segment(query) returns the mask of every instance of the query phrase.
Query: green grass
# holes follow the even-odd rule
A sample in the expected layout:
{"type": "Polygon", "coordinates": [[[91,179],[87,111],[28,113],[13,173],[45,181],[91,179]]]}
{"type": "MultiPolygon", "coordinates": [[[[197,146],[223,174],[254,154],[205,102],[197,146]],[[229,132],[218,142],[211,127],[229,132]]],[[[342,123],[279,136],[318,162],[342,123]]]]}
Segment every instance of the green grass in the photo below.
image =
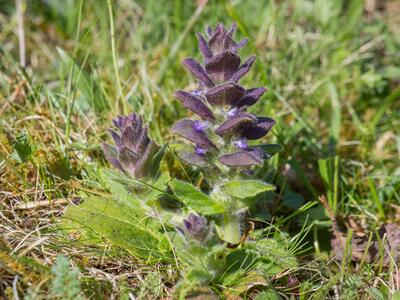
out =
{"type": "MultiPolygon", "coordinates": [[[[347,254],[340,262],[329,259],[329,220],[321,205],[315,205],[319,195],[325,194],[342,230],[357,231],[356,223],[366,232],[374,232],[380,225],[398,221],[400,210],[400,53],[400,4],[390,0],[375,9],[365,8],[365,1],[307,0],[279,1],[210,1],[204,6],[197,6],[195,1],[142,1],[68,0],[28,1],[24,16],[27,68],[19,66],[17,23],[13,0],[0,2],[0,292],[11,297],[17,292],[21,296],[29,290],[44,295],[52,276],[50,270],[58,254],[65,254],[80,271],[81,287],[87,297],[104,294],[126,296],[130,293],[147,297],[170,297],[179,276],[171,265],[150,265],[109,246],[105,240],[94,246],[75,237],[62,234],[57,228],[66,204],[77,201],[84,195],[104,195],[109,193],[98,181],[98,167],[106,165],[99,143],[108,138],[105,130],[116,113],[139,112],[150,122],[152,135],[159,143],[174,141],[168,130],[173,121],[187,113],[171,98],[174,91],[194,84],[179,62],[187,56],[198,56],[195,32],[220,22],[230,25],[234,20],[239,24],[238,37],[251,36],[251,42],[243,51],[244,57],[256,52],[258,58],[252,72],[243,80],[244,86],[267,86],[269,90],[251,111],[274,118],[279,122],[266,142],[280,144],[284,149],[271,159],[267,169],[259,172],[260,177],[268,178],[279,188],[269,207],[260,213],[293,239],[301,231],[309,251],[297,253],[299,268],[287,270],[298,278],[301,299],[325,299],[339,294],[344,299],[386,299],[400,289],[395,280],[397,266],[383,267],[379,261],[373,264],[351,262],[347,254]],[[36,264],[46,267],[48,271],[38,271],[36,264]],[[312,229],[305,230],[307,224],[313,224],[312,229]]],[[[289,296],[294,290],[287,287],[287,274],[279,274],[267,280],[282,295],[289,296]]],[[[181,177],[186,176],[178,166],[175,171],[181,177]]]]}

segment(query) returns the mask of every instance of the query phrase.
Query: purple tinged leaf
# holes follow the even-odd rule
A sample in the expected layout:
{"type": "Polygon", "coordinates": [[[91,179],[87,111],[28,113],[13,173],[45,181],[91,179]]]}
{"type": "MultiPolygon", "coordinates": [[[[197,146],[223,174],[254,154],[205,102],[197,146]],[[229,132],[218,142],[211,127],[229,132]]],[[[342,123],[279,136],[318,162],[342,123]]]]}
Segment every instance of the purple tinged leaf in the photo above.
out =
{"type": "Polygon", "coordinates": [[[232,48],[232,52],[235,53],[239,52],[237,51],[239,50],[245,46],[249,41],[249,39],[247,38],[245,38],[239,42],[236,46],[232,48]]]}
{"type": "Polygon", "coordinates": [[[213,81],[218,83],[223,82],[229,80],[232,76],[237,70],[240,64],[240,57],[230,51],[225,51],[215,56],[210,59],[206,60],[205,68],[208,75],[213,81]]]}
{"type": "Polygon", "coordinates": [[[243,130],[242,135],[248,139],[253,140],[258,139],[266,135],[276,123],[273,119],[266,117],[259,117],[256,125],[252,127],[249,127],[243,130]]]}
{"type": "Polygon", "coordinates": [[[194,76],[202,82],[208,87],[212,87],[215,85],[214,84],[210,78],[206,73],[206,72],[199,62],[192,58],[187,58],[182,61],[182,63],[192,74],[194,76]]]}
{"type": "Polygon", "coordinates": [[[127,148],[125,147],[123,147],[119,152],[119,161],[125,171],[128,172],[131,176],[135,176],[135,164],[136,162],[139,158],[139,156],[127,148]]]}
{"type": "Polygon", "coordinates": [[[209,46],[213,54],[216,55],[224,51],[225,50],[229,50],[236,46],[236,44],[223,26],[222,24],[218,24],[218,25],[216,29],[211,37],[209,41],[209,46]]]}
{"type": "MultiPolygon", "coordinates": [[[[211,35],[209,42],[209,44],[211,43],[215,43],[218,37],[218,35],[222,35],[223,33],[223,29],[224,29],[222,24],[220,23],[218,23],[215,29],[211,32],[209,31],[211,30],[207,31],[212,34],[211,35]]],[[[209,28],[211,28],[210,26],[209,28]]]]}
{"type": "Polygon", "coordinates": [[[122,166],[118,160],[118,149],[106,143],[102,143],[102,149],[106,159],[116,168],[123,172],[124,172],[124,170],[122,166]]]}
{"type": "Polygon", "coordinates": [[[244,88],[234,83],[226,83],[215,87],[208,90],[205,96],[206,96],[207,100],[211,105],[216,106],[221,106],[228,105],[233,106],[241,99],[245,92],[244,88]]]}
{"type": "Polygon", "coordinates": [[[140,137],[141,134],[143,129],[143,120],[141,117],[134,115],[133,115],[129,124],[129,126],[133,129],[135,137],[140,137]]]}
{"type": "Polygon", "coordinates": [[[174,95],[176,99],[177,99],[181,102],[184,107],[192,111],[198,115],[203,118],[210,119],[214,120],[214,116],[210,109],[205,105],[201,99],[187,92],[183,91],[176,91],[174,95]]]}
{"type": "Polygon", "coordinates": [[[193,127],[194,123],[194,121],[189,119],[182,119],[174,124],[171,129],[171,132],[175,134],[179,135],[201,147],[205,148],[214,147],[213,143],[209,140],[207,136],[204,132],[198,131],[193,127]]]}
{"type": "Polygon", "coordinates": [[[213,34],[213,29],[209,26],[207,26],[207,33],[209,36],[210,38],[213,34]]]}
{"type": "Polygon", "coordinates": [[[252,57],[248,58],[244,64],[240,66],[238,70],[232,75],[231,80],[232,82],[236,82],[240,80],[241,78],[247,74],[254,62],[256,58],[256,56],[250,56],[252,57]]]}
{"type": "Polygon", "coordinates": [[[193,165],[202,168],[207,167],[208,164],[206,158],[202,155],[197,154],[196,152],[181,151],[177,153],[179,158],[187,164],[193,165]]]}
{"type": "Polygon", "coordinates": [[[190,213],[188,217],[182,221],[184,225],[185,230],[189,235],[191,237],[199,241],[203,241],[206,237],[207,231],[207,220],[203,217],[196,214],[190,213]]]}
{"type": "Polygon", "coordinates": [[[232,35],[236,32],[237,28],[237,24],[238,23],[234,22],[228,32],[229,35],[232,36],[234,36],[232,35]]]}
{"type": "Polygon", "coordinates": [[[112,123],[115,127],[120,128],[120,116],[118,116],[112,120],[112,123]]]}
{"type": "Polygon", "coordinates": [[[242,129],[253,125],[253,126],[257,123],[257,119],[254,115],[246,113],[240,113],[235,116],[231,118],[230,118],[220,125],[215,131],[216,134],[221,135],[233,134],[237,132],[239,130],[237,129],[242,129]]]}
{"type": "Polygon", "coordinates": [[[246,167],[254,165],[261,165],[263,162],[263,155],[261,151],[257,149],[250,151],[243,151],[237,152],[230,154],[224,155],[219,158],[219,161],[223,164],[229,167],[246,167]]]}
{"type": "Polygon", "coordinates": [[[122,147],[121,138],[117,132],[111,129],[109,129],[107,130],[113,139],[115,143],[118,148],[122,147]]]}
{"type": "Polygon", "coordinates": [[[150,138],[148,136],[148,126],[145,126],[143,129],[139,138],[136,145],[136,154],[137,152],[140,156],[141,155],[145,152],[147,147],[150,142],[150,138]]]}
{"type": "Polygon", "coordinates": [[[136,144],[138,140],[139,137],[132,127],[127,127],[123,132],[121,138],[121,145],[129,149],[134,152],[136,152],[136,144]]]}
{"type": "Polygon", "coordinates": [[[134,173],[134,177],[138,178],[142,178],[147,176],[147,175],[151,169],[152,160],[154,156],[157,152],[159,148],[160,147],[151,140],[150,139],[143,153],[139,159],[137,161],[135,165],[134,173]]]}
{"type": "Polygon", "coordinates": [[[205,59],[209,59],[213,57],[213,55],[209,47],[202,34],[201,33],[197,33],[198,40],[199,44],[199,48],[203,55],[205,59]]]}
{"type": "Polygon", "coordinates": [[[128,117],[126,116],[118,116],[112,120],[112,122],[118,129],[123,130],[125,126],[125,124],[128,120],[128,117]]]}
{"type": "Polygon", "coordinates": [[[262,87],[258,88],[255,88],[246,90],[244,95],[239,101],[237,104],[238,107],[246,106],[250,106],[256,103],[259,99],[267,90],[266,88],[262,87]]]}

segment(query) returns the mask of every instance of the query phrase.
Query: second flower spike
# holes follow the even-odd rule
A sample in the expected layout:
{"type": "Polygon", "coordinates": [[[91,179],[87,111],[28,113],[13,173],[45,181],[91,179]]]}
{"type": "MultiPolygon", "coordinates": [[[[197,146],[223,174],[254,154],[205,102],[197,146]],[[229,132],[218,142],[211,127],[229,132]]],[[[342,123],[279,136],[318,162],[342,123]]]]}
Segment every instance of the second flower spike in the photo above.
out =
{"type": "Polygon", "coordinates": [[[159,149],[159,146],[152,140],[148,137],[148,125],[144,123],[142,117],[135,113],[127,116],[119,116],[112,121],[116,129],[109,129],[109,132],[115,142],[115,146],[105,143],[102,144],[102,148],[106,158],[113,166],[135,178],[141,179],[150,176],[153,158],[159,149]]]}

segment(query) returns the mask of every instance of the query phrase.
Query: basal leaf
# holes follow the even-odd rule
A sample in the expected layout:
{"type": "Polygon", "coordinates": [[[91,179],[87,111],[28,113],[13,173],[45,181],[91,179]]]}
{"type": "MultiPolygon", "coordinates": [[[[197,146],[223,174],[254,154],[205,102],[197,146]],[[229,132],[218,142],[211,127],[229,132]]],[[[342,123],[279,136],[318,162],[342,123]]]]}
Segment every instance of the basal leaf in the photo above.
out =
{"type": "Polygon", "coordinates": [[[139,257],[147,259],[158,259],[166,256],[168,251],[165,247],[165,238],[161,232],[161,225],[154,219],[147,217],[139,211],[135,210],[124,204],[111,199],[96,197],[86,199],[80,206],[71,206],[65,214],[65,218],[72,220],[84,227],[89,228],[106,238],[115,245],[125,249],[139,257]]]}
{"type": "Polygon", "coordinates": [[[110,178],[107,178],[106,182],[109,189],[112,194],[115,200],[123,203],[131,208],[135,208],[138,210],[143,210],[139,199],[128,189],[127,185],[125,185],[117,181],[110,178]]]}
{"type": "Polygon", "coordinates": [[[200,191],[195,187],[189,183],[174,179],[169,184],[169,185],[178,199],[180,201],[188,207],[200,214],[207,215],[211,215],[223,213],[225,209],[223,205],[219,202],[200,191]]]}
{"type": "Polygon", "coordinates": [[[156,201],[159,196],[163,194],[166,189],[167,182],[171,179],[167,174],[163,174],[158,177],[156,181],[148,183],[134,178],[130,178],[119,173],[106,169],[102,169],[102,179],[104,183],[109,189],[113,195],[114,198],[135,209],[140,209],[144,211],[142,207],[143,203],[151,205],[156,201]]]}
{"type": "Polygon", "coordinates": [[[225,183],[221,188],[229,195],[237,198],[242,199],[253,197],[263,192],[276,190],[273,185],[257,180],[232,180],[225,183]]]}
{"type": "Polygon", "coordinates": [[[254,267],[259,261],[260,259],[260,255],[255,251],[250,249],[246,249],[242,248],[243,249],[238,249],[233,251],[227,255],[226,260],[226,268],[227,268],[226,272],[229,273],[233,273],[239,271],[239,270],[248,271],[254,267]]]}

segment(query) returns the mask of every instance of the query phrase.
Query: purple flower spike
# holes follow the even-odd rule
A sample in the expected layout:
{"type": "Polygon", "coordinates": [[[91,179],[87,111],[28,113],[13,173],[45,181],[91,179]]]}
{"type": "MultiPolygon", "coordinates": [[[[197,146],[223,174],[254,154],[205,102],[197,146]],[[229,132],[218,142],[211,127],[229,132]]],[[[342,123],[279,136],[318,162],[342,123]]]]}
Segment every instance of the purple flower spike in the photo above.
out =
{"type": "Polygon", "coordinates": [[[114,167],[136,178],[144,178],[150,176],[152,160],[154,156],[159,149],[159,146],[154,143],[148,136],[148,126],[145,126],[141,117],[135,113],[127,116],[119,116],[113,120],[113,123],[121,133],[114,130],[108,130],[115,142],[116,148],[103,142],[102,147],[103,151],[106,158],[114,167]]]}
{"type": "Polygon", "coordinates": [[[185,219],[183,221],[184,228],[188,235],[192,238],[200,242],[204,241],[207,235],[208,230],[207,225],[207,220],[203,217],[193,213],[190,213],[188,217],[185,219]]]}
{"type": "Polygon", "coordinates": [[[234,146],[235,146],[240,149],[244,150],[248,148],[248,144],[246,138],[241,138],[233,142],[234,146]]]}
{"type": "Polygon", "coordinates": [[[195,92],[190,93],[179,91],[174,95],[185,107],[200,116],[203,121],[195,121],[183,120],[174,125],[173,132],[196,144],[195,151],[187,152],[183,160],[194,165],[205,165],[211,168],[219,168],[221,164],[215,164],[215,157],[218,157],[220,162],[226,166],[233,168],[238,167],[248,167],[261,164],[265,158],[260,149],[251,150],[246,141],[261,138],[269,132],[275,123],[273,119],[261,117],[259,118],[247,112],[248,107],[256,103],[266,91],[265,87],[251,88],[244,88],[238,82],[249,72],[255,61],[255,56],[251,56],[242,63],[238,51],[248,43],[249,39],[245,38],[238,42],[233,39],[233,34],[238,29],[235,23],[229,30],[220,23],[214,28],[208,27],[206,35],[197,34],[199,49],[204,58],[204,63],[202,64],[192,58],[185,59],[183,63],[190,72],[201,82],[195,92]],[[227,153],[233,145],[237,148],[237,152],[227,153]],[[212,140],[218,147],[211,142],[212,140]],[[206,151],[208,155],[204,155],[206,151]]]}

